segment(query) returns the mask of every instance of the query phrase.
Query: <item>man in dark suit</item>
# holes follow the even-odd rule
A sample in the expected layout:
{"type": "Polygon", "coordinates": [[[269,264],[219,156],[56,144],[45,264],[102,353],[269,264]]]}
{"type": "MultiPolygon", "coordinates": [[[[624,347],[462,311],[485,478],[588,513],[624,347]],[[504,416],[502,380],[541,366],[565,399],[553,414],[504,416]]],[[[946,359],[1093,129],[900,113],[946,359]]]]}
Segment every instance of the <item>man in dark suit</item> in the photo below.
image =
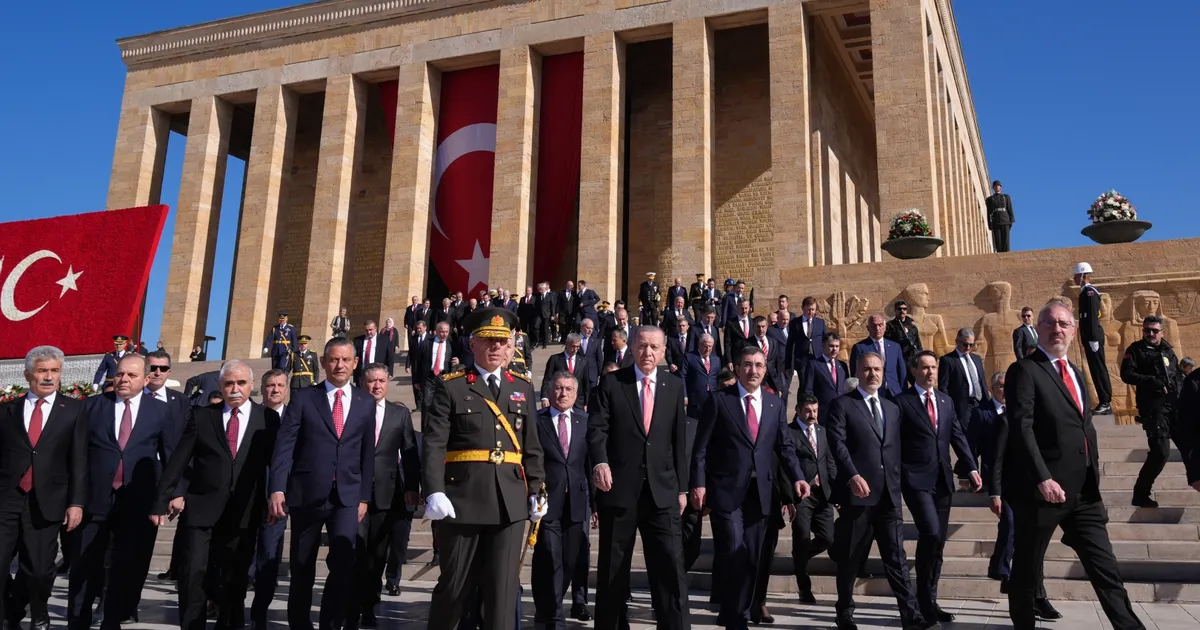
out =
{"type": "Polygon", "coordinates": [[[447,322],[453,328],[456,323],[456,318],[457,308],[450,297],[447,297],[442,300],[441,304],[435,311],[430,322],[431,328],[440,322],[447,322]]]}
{"type": "Polygon", "coordinates": [[[411,414],[406,407],[386,400],[390,380],[383,366],[374,363],[364,369],[366,389],[373,401],[375,451],[373,465],[373,486],[366,517],[359,525],[357,536],[354,597],[356,606],[352,605],[345,624],[346,629],[377,627],[375,607],[380,602],[382,579],[388,558],[389,545],[399,546],[403,558],[406,554],[413,513],[419,501],[420,477],[420,464],[411,414]]]}
{"type": "Polygon", "coordinates": [[[903,384],[907,379],[907,369],[904,363],[903,351],[898,344],[884,338],[886,321],[883,315],[877,313],[869,316],[867,322],[868,337],[858,342],[852,347],[850,355],[850,369],[857,371],[859,359],[864,353],[871,352],[880,355],[884,367],[882,395],[892,401],[903,391],[903,384]]]}
{"type": "MultiPolygon", "coordinates": [[[[287,523],[286,519],[266,523],[260,530],[256,545],[255,558],[249,573],[249,583],[253,585],[254,595],[251,605],[251,630],[265,630],[267,626],[267,614],[278,586],[278,577],[284,549],[284,539],[287,523]]],[[[272,410],[281,420],[286,410],[285,398],[290,386],[285,372],[278,370],[269,370],[261,376],[262,405],[266,409],[272,410]]],[[[262,495],[266,497],[266,489],[262,495]]]]}
{"type": "Polygon", "coordinates": [[[610,343],[606,344],[603,364],[614,363],[623,368],[633,365],[635,361],[634,353],[628,344],[629,339],[624,329],[618,327],[610,331],[609,342],[610,343]]]}
{"type": "Polygon", "coordinates": [[[596,331],[596,325],[592,319],[586,318],[580,322],[580,341],[581,345],[579,353],[588,365],[589,375],[592,381],[590,385],[594,385],[599,381],[600,369],[603,361],[604,345],[603,339],[596,331]]]}
{"type": "MultiPolygon", "coordinates": [[[[738,381],[736,386],[714,392],[702,410],[692,455],[690,476],[692,508],[698,510],[708,505],[723,578],[720,621],[727,629],[746,630],[752,602],[766,528],[774,512],[769,508],[776,465],[787,477],[799,499],[805,499],[810,493],[787,427],[787,413],[781,399],[762,388],[767,375],[767,359],[761,350],[753,346],[745,346],[736,362],[738,381]]],[[[761,318],[765,335],[765,319],[761,318]]]]}
{"type": "Polygon", "coordinates": [[[690,285],[687,296],[689,306],[692,311],[693,317],[698,320],[705,307],[705,291],[707,287],[702,272],[695,274],[695,282],[690,285]]]}
{"type": "Polygon", "coordinates": [[[701,311],[698,322],[695,327],[690,331],[697,341],[701,335],[706,334],[711,336],[714,343],[713,348],[713,352],[720,362],[721,366],[724,366],[724,362],[721,356],[723,350],[720,327],[716,322],[717,313],[709,307],[701,311]]]}
{"type": "Polygon", "coordinates": [[[579,298],[572,281],[567,281],[564,289],[557,294],[556,298],[559,327],[558,332],[560,340],[565,342],[565,337],[577,329],[579,316],[579,298]]]}
{"type": "Polygon", "coordinates": [[[764,385],[768,387],[780,397],[786,413],[787,392],[783,389],[787,383],[783,373],[785,360],[785,348],[769,336],[767,334],[769,327],[767,317],[758,316],[753,319],[753,334],[748,344],[755,347],[764,354],[765,364],[767,372],[764,378],[764,385]]]}
{"type": "Polygon", "coordinates": [[[750,314],[750,304],[746,299],[737,303],[736,315],[730,318],[725,324],[724,337],[724,346],[722,350],[722,357],[727,368],[734,370],[733,362],[740,354],[741,348],[749,342],[755,333],[753,318],[750,314]]]}
{"type": "Polygon", "coordinates": [[[636,327],[630,321],[628,311],[622,307],[617,307],[614,312],[613,319],[610,326],[604,328],[604,338],[606,343],[605,356],[610,354],[611,331],[620,329],[625,333],[627,342],[631,343],[635,339],[636,327]]]}
{"type": "Polygon", "coordinates": [[[1009,438],[1003,464],[1003,496],[1013,509],[1014,551],[1009,588],[1009,614],[1016,630],[1026,630],[1035,627],[1035,589],[1044,554],[1056,528],[1061,527],[1078,555],[1108,619],[1116,630],[1144,628],[1132,609],[1107,532],[1107,515],[1099,488],[1099,449],[1082,373],[1064,357],[1077,330],[1070,308],[1058,301],[1047,304],[1038,315],[1039,351],[1013,364],[1007,371],[1006,395],[1009,438]]]}
{"type": "Polygon", "coordinates": [[[594,328],[599,326],[599,319],[597,307],[600,302],[600,298],[596,292],[589,288],[586,280],[580,280],[578,285],[579,301],[579,311],[581,324],[583,319],[590,320],[593,324],[594,328]]]}
{"type": "Polygon", "coordinates": [[[565,340],[564,352],[552,355],[548,358],[543,374],[540,397],[543,405],[549,405],[553,400],[553,375],[564,372],[571,374],[577,380],[576,397],[576,403],[581,411],[585,408],[593,379],[588,362],[583,358],[581,350],[581,339],[578,333],[570,333],[565,340]]]}
{"type": "MultiPolygon", "coordinates": [[[[29,389],[27,394],[0,407],[0,557],[9,562],[19,549],[17,576],[9,585],[7,569],[0,580],[0,619],[19,627],[27,599],[30,607],[32,630],[45,630],[50,627],[47,605],[55,577],[55,565],[60,527],[71,533],[81,523],[87,493],[86,460],[88,445],[88,417],[83,403],[58,393],[64,356],[57,347],[41,345],[29,351],[25,358],[25,376],[29,389]],[[16,592],[5,592],[12,585],[16,592]]],[[[70,556],[70,550],[64,548],[64,556],[70,556]]]]}
{"type": "Polygon", "coordinates": [[[1015,221],[1010,195],[1002,193],[1002,185],[1000,180],[992,181],[993,194],[986,199],[988,229],[992,232],[994,251],[998,253],[1010,251],[1010,230],[1015,221]]]}
{"type": "Polygon", "coordinates": [[[810,481],[811,493],[807,498],[788,497],[794,517],[791,522],[793,571],[796,577],[800,602],[806,604],[816,604],[807,567],[811,558],[827,550],[834,539],[834,524],[833,489],[838,480],[836,465],[829,446],[825,428],[819,424],[820,407],[816,396],[803,392],[798,399],[796,419],[789,425],[795,450],[806,479],[810,481]]]}
{"type": "MultiPolygon", "coordinates": [[[[168,404],[176,435],[181,436],[190,415],[191,408],[188,399],[180,393],[166,387],[166,382],[171,374],[171,356],[163,350],[157,350],[147,355],[148,367],[146,393],[168,404]]],[[[181,562],[185,551],[182,547],[183,539],[180,534],[181,530],[177,528],[174,535],[169,570],[160,574],[157,578],[175,580],[181,572],[181,562]]],[[[143,542],[151,547],[151,554],[156,540],[151,537],[143,542]]]]}
{"type": "Polygon", "coordinates": [[[719,357],[713,353],[714,344],[710,335],[700,335],[697,350],[686,355],[684,364],[679,375],[684,379],[687,414],[689,418],[698,418],[701,410],[708,399],[718,388],[718,376],[722,368],[719,357]]]}
{"type": "MultiPolygon", "coordinates": [[[[972,352],[975,346],[975,335],[971,328],[961,328],[956,335],[956,349],[940,358],[937,372],[938,380],[937,389],[948,395],[953,402],[956,416],[962,422],[969,422],[973,414],[973,410],[987,400],[987,382],[982,361],[979,356],[972,352]]],[[[977,445],[972,443],[971,448],[974,453],[977,445]]]]}
{"type": "Polygon", "coordinates": [[[1017,359],[1024,358],[1036,350],[1038,343],[1038,339],[1036,329],[1033,324],[1034,313],[1032,308],[1025,306],[1021,312],[1021,325],[1013,330],[1013,348],[1014,354],[1017,359]]]}
{"type": "MultiPolygon", "coordinates": [[[[788,364],[798,373],[806,367],[809,358],[820,356],[823,339],[826,329],[825,321],[821,318],[816,316],[817,304],[815,297],[807,296],[802,301],[802,308],[799,316],[791,320],[789,327],[787,354],[788,364]]],[[[826,407],[822,402],[822,412],[826,407]]]]}
{"type": "Polygon", "coordinates": [[[577,397],[579,384],[576,376],[568,372],[558,371],[551,374],[542,396],[549,399],[549,407],[538,412],[537,419],[538,436],[544,454],[546,487],[548,492],[548,512],[542,521],[533,556],[532,579],[536,627],[551,630],[566,627],[562,603],[568,585],[581,558],[580,551],[588,534],[590,481],[591,466],[587,450],[586,436],[588,417],[577,397]]]}
{"type": "Polygon", "coordinates": [[[688,291],[682,284],[681,278],[674,278],[673,285],[669,287],[666,293],[666,305],[669,307],[676,304],[676,298],[681,297],[684,299],[684,304],[687,305],[688,291]]]}
{"type": "Polygon", "coordinates": [[[288,599],[289,626],[309,628],[317,558],[323,527],[327,534],[329,551],[326,560],[329,570],[321,601],[320,629],[339,629],[344,625],[353,577],[354,551],[358,525],[366,515],[371,496],[374,468],[374,402],[370,395],[349,383],[356,366],[353,344],[343,337],[327,341],[321,361],[327,380],[311,388],[296,390],[285,412],[271,460],[269,517],[279,520],[289,513],[293,523],[290,555],[292,579],[288,599]]]}
{"type": "Polygon", "coordinates": [[[442,374],[450,371],[458,362],[459,352],[450,338],[450,326],[444,322],[440,322],[435,327],[434,335],[424,340],[419,346],[413,361],[412,372],[414,386],[423,411],[427,407],[434,383],[442,374]]]}
{"type": "Polygon", "coordinates": [[[954,621],[954,615],[941,609],[937,601],[937,588],[942,565],[943,551],[948,534],[951,503],[955,488],[950,453],[952,447],[963,466],[962,472],[970,476],[972,491],[979,491],[983,484],[974,464],[972,452],[950,397],[936,390],[939,373],[938,359],[932,351],[921,350],[909,361],[914,387],[904,392],[895,400],[900,410],[901,480],[902,493],[918,531],[916,559],[917,599],[923,617],[928,620],[946,623],[954,621]]]}
{"type": "Polygon", "coordinates": [[[544,348],[551,339],[551,323],[558,313],[556,295],[549,290],[548,283],[542,282],[539,286],[539,291],[535,297],[536,317],[534,330],[538,333],[534,344],[544,348]]]}
{"type": "Polygon", "coordinates": [[[657,367],[665,352],[665,340],[661,330],[651,326],[640,328],[634,346],[637,364],[617,370],[602,380],[595,394],[596,404],[589,406],[588,440],[600,522],[600,545],[598,566],[595,628],[602,630],[615,630],[627,623],[626,602],[635,535],[640,531],[652,590],[658,591],[656,611],[657,626],[665,630],[681,630],[689,628],[680,536],[680,516],[687,502],[688,480],[683,382],[657,367]]]}
{"type": "Polygon", "coordinates": [[[186,630],[203,630],[206,626],[206,602],[211,598],[217,606],[217,628],[238,628],[244,625],[248,570],[254,558],[257,536],[263,522],[268,468],[280,421],[277,413],[249,401],[255,380],[251,368],[241,361],[231,360],[222,365],[219,376],[225,403],[196,409],[165,468],[157,488],[157,499],[150,518],[156,527],[186,511],[188,517],[180,523],[183,555],[178,587],[180,627],[186,630]],[[210,565],[218,576],[207,576],[210,565]]]}
{"type": "Polygon", "coordinates": [[[354,376],[354,383],[361,384],[364,366],[377,363],[387,366],[393,362],[393,354],[394,346],[387,340],[377,335],[377,326],[375,320],[367,320],[364,324],[364,334],[356,337],[354,341],[354,347],[357,365],[354,376]]]}
{"type": "Polygon", "coordinates": [[[409,343],[408,348],[410,352],[414,348],[413,339],[416,333],[416,328],[417,322],[425,320],[426,314],[422,303],[416,294],[411,297],[411,304],[405,310],[403,319],[403,323],[409,343]]]}
{"type": "Polygon", "coordinates": [[[666,364],[671,372],[682,377],[682,370],[686,361],[686,354],[695,348],[697,338],[692,333],[691,322],[686,319],[680,319],[675,333],[665,333],[667,341],[666,364]]]}
{"type": "MultiPolygon", "coordinates": [[[[882,396],[880,388],[884,381],[884,364],[880,355],[867,349],[858,360],[856,375],[860,384],[855,390],[833,400],[826,425],[838,475],[833,500],[841,509],[835,525],[835,538],[832,556],[837,562],[837,627],[841,630],[855,630],[853,590],[858,572],[870,550],[873,539],[878,544],[887,579],[896,598],[905,630],[917,630],[938,626],[937,621],[923,619],[911,589],[906,555],[903,545],[903,521],[901,503],[901,458],[900,413],[897,405],[882,396]]],[[[878,323],[881,336],[884,323],[881,316],[878,323]]]]}
{"type": "Polygon", "coordinates": [[[147,359],[141,355],[127,354],[118,364],[113,393],[88,398],[87,496],[82,525],[72,541],[75,546],[69,580],[68,626],[73,630],[84,630],[91,625],[93,602],[104,593],[104,614],[101,629],[114,630],[135,614],[135,605],[148,571],[153,549],[144,544],[145,539],[154,537],[155,531],[150,519],[157,492],[161,463],[169,460],[177,438],[169,406],[145,392],[147,359]],[[106,558],[120,558],[106,570],[106,558]]]}
{"type": "Polygon", "coordinates": [[[819,412],[822,422],[828,414],[832,401],[843,393],[846,381],[850,374],[848,366],[837,358],[840,351],[841,341],[839,334],[835,332],[828,332],[823,335],[821,356],[810,358],[804,365],[800,373],[800,391],[813,394],[819,403],[819,412]]]}
{"type": "Polygon", "coordinates": [[[525,288],[525,294],[518,299],[517,314],[521,329],[529,334],[536,343],[538,331],[536,323],[538,311],[537,298],[534,294],[533,287],[531,286],[525,288]]]}
{"type": "Polygon", "coordinates": [[[670,337],[678,334],[682,323],[686,322],[689,327],[694,326],[695,322],[686,306],[686,301],[684,297],[676,296],[671,303],[671,306],[664,311],[663,316],[663,327],[664,333],[670,337]]]}
{"type": "Polygon", "coordinates": [[[191,406],[207,406],[209,397],[213,392],[219,392],[219,386],[217,382],[217,377],[218,371],[214,370],[199,374],[189,378],[185,384],[184,393],[190,401],[191,406]]]}

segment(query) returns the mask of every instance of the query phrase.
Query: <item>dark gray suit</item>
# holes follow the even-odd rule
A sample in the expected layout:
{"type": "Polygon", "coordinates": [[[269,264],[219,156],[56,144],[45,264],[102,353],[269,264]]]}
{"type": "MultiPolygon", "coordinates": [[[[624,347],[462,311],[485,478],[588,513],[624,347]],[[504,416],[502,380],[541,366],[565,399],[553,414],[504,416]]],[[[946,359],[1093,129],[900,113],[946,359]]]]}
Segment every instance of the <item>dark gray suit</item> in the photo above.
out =
{"type": "Polygon", "coordinates": [[[1013,347],[1016,358],[1019,359],[1026,357],[1029,353],[1036,349],[1038,344],[1038,336],[1036,330],[1028,326],[1023,325],[1013,329],[1013,347]]]}
{"type": "Polygon", "coordinates": [[[810,559],[828,549],[834,538],[834,509],[831,500],[837,477],[837,469],[829,445],[826,428],[815,423],[817,448],[815,454],[807,433],[807,427],[793,421],[789,426],[794,446],[802,468],[812,488],[811,496],[799,502],[794,495],[785,500],[795,505],[796,515],[791,525],[793,545],[792,556],[797,584],[801,592],[811,592],[811,580],[808,574],[807,566],[810,559]]]}

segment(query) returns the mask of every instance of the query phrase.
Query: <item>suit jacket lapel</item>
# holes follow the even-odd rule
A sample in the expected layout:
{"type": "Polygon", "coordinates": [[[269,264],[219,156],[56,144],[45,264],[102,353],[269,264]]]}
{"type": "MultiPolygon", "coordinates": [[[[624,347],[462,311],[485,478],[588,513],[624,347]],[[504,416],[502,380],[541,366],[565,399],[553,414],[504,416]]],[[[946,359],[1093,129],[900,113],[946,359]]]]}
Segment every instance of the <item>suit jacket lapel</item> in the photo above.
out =
{"type": "MultiPolygon", "coordinates": [[[[747,442],[753,445],[754,443],[750,438],[748,423],[748,419],[746,415],[744,405],[737,394],[721,397],[725,399],[730,418],[734,420],[740,432],[744,437],[747,442]]],[[[733,390],[737,392],[736,385],[733,390]]]]}
{"type": "MultiPolygon", "coordinates": [[[[773,400],[763,395],[762,402],[762,416],[759,420],[759,426],[758,435],[762,436],[765,434],[769,435],[774,429],[773,424],[776,420],[779,410],[778,404],[773,400]]],[[[763,444],[767,442],[765,439],[763,443],[755,441],[755,447],[757,448],[759,444],[763,444]]]]}
{"type": "MultiPolygon", "coordinates": [[[[870,407],[865,399],[860,395],[856,393],[855,399],[856,405],[865,415],[866,420],[873,431],[882,443],[884,440],[884,435],[880,433],[879,428],[876,423],[870,407]]],[[[880,404],[880,413],[883,414],[885,412],[880,404]]],[[[884,418],[885,422],[886,425],[886,418],[884,418]]]]}
{"type": "MultiPolygon", "coordinates": [[[[1061,375],[1054,367],[1053,363],[1045,353],[1039,351],[1035,353],[1040,356],[1037,360],[1048,374],[1059,390],[1082,420],[1084,410],[1077,408],[1074,400],[1062,379],[1061,375]]],[[[1079,372],[1075,370],[1074,366],[1070,366],[1076,376],[1077,381],[1082,385],[1083,381],[1079,376],[1079,372]]],[[[1083,403],[1083,398],[1084,394],[1080,391],[1080,402],[1083,403]]]]}
{"type": "Polygon", "coordinates": [[[245,421],[247,422],[243,436],[239,445],[237,455],[234,459],[233,474],[234,481],[239,478],[240,472],[245,462],[248,458],[255,433],[265,426],[265,422],[263,409],[261,405],[251,405],[248,417],[245,421]]]}
{"type": "MultiPolygon", "coordinates": [[[[223,414],[223,408],[217,411],[213,416],[212,426],[218,441],[221,445],[223,452],[232,459],[232,453],[228,445],[227,432],[224,425],[223,414]]],[[[241,418],[240,421],[249,421],[245,418],[241,418]]]]}
{"type": "Polygon", "coordinates": [[[560,441],[557,438],[557,434],[552,412],[547,409],[544,413],[538,412],[538,420],[548,437],[554,437],[553,441],[553,449],[557,451],[565,459],[567,453],[563,453],[560,441]]]}
{"type": "Polygon", "coordinates": [[[646,434],[642,417],[641,406],[639,391],[640,385],[637,380],[636,373],[632,368],[620,368],[623,369],[628,369],[629,373],[632,378],[632,382],[626,383],[624,387],[628,403],[633,411],[634,418],[639,431],[644,435],[646,434]]]}

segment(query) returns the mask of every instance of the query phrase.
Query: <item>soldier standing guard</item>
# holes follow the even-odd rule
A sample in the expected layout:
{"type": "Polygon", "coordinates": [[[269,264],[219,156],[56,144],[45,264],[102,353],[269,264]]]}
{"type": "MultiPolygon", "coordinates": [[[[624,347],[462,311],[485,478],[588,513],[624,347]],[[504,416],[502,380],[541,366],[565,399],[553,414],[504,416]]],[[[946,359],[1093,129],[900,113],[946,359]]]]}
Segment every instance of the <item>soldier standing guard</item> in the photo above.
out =
{"type": "Polygon", "coordinates": [[[1085,345],[1083,349],[1099,404],[1091,411],[1096,415],[1104,415],[1111,414],[1111,382],[1105,358],[1105,336],[1102,326],[1102,314],[1100,308],[1100,293],[1090,282],[1090,277],[1093,271],[1089,263],[1081,262],[1076,265],[1074,272],[1074,281],[1080,288],[1078,308],[1078,335],[1085,345]]]}
{"type": "Polygon", "coordinates": [[[533,348],[528,335],[519,329],[514,330],[513,339],[513,357],[511,361],[511,368],[532,379],[533,352],[533,348]]]}
{"type": "Polygon", "coordinates": [[[534,418],[536,397],[528,377],[504,369],[510,358],[516,315],[507,309],[488,307],[475,310],[464,321],[465,329],[472,331],[470,346],[476,360],[472,370],[460,369],[443,375],[435,383],[423,423],[423,488],[427,494],[425,516],[431,520],[442,520],[437,526],[441,574],[432,595],[428,618],[430,630],[448,630],[457,627],[469,586],[478,583],[483,606],[483,630],[511,630],[518,594],[521,550],[525,540],[525,522],[540,520],[548,508],[537,497],[543,488],[544,474],[541,447],[534,418]]]}
{"type": "Polygon", "coordinates": [[[298,350],[293,353],[291,364],[291,374],[290,389],[294,390],[311,386],[316,383],[319,372],[319,364],[316,354],[308,348],[311,338],[307,335],[301,335],[298,339],[298,350]]]}
{"type": "Polygon", "coordinates": [[[287,371],[290,357],[297,344],[295,328],[288,323],[288,314],[284,312],[278,312],[278,324],[272,328],[264,345],[264,353],[268,353],[272,360],[272,368],[287,371]]]}
{"type": "Polygon", "coordinates": [[[640,284],[638,297],[641,314],[640,323],[644,325],[658,325],[660,298],[659,289],[655,281],[656,276],[656,272],[647,272],[647,280],[640,284]]]}
{"type": "Polygon", "coordinates": [[[111,391],[119,360],[128,353],[127,346],[129,338],[123,335],[114,335],[112,339],[114,343],[114,350],[104,355],[93,379],[93,388],[98,391],[111,391]]]}

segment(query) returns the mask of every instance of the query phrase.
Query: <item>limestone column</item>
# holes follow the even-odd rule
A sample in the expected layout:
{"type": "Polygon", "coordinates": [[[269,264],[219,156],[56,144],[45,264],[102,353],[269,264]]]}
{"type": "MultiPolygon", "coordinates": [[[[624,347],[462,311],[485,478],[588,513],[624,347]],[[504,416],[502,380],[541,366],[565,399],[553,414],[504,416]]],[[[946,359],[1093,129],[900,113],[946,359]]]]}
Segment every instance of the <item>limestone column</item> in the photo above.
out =
{"type": "Polygon", "coordinates": [[[672,209],[669,247],[660,255],[661,273],[667,283],[671,277],[688,277],[695,273],[712,274],[712,230],[713,212],[711,158],[713,143],[713,32],[703,17],[673,24],[672,40],[672,209]]]}
{"type": "Polygon", "coordinates": [[[625,115],[625,44],[613,32],[585,36],[584,53],[579,234],[588,236],[579,240],[578,277],[587,281],[603,300],[616,301],[620,287],[621,213],[623,178],[623,146],[625,115]]]}
{"type": "Polygon", "coordinates": [[[440,72],[423,62],[401,65],[398,76],[399,81],[389,198],[388,225],[385,243],[381,313],[402,313],[409,304],[409,296],[415,295],[424,297],[428,255],[432,176],[436,136],[436,117],[440,87],[440,72]]]}
{"type": "Polygon", "coordinates": [[[153,107],[130,107],[122,109],[118,130],[106,209],[116,209],[161,204],[161,189],[169,132],[169,114],[153,107]]]}
{"type": "Polygon", "coordinates": [[[240,222],[225,351],[226,358],[261,358],[265,332],[274,321],[273,314],[267,312],[276,231],[280,210],[281,189],[289,171],[296,126],[297,96],[282,85],[259,88],[256,100],[250,152],[244,186],[244,199],[240,222]]]}
{"type": "Polygon", "coordinates": [[[232,115],[232,105],[213,96],[194,98],[191,105],[178,204],[176,208],[175,223],[161,329],[165,349],[179,360],[188,355],[193,346],[202,342],[206,329],[212,269],[223,189],[232,115]]]}
{"type": "Polygon", "coordinates": [[[803,2],[773,4],[768,10],[771,135],[771,191],[773,210],[773,248],[778,278],[763,276],[783,292],[797,283],[790,278],[802,268],[814,265],[814,213],[812,200],[810,103],[811,91],[809,59],[809,19],[803,2]]]}
{"type": "MultiPolygon", "coordinates": [[[[339,309],[342,292],[349,209],[355,165],[361,148],[358,141],[362,134],[367,99],[363,83],[351,75],[342,75],[327,79],[312,222],[312,240],[308,260],[308,283],[300,325],[301,332],[317,340],[325,340],[330,334],[328,325],[339,309]]],[[[359,317],[350,321],[360,325],[363,321],[359,317]]]]}
{"type": "Polygon", "coordinates": [[[926,54],[926,23],[922,0],[873,0],[870,4],[875,107],[881,223],[888,226],[894,216],[910,208],[919,208],[928,214],[934,207],[933,166],[930,103],[926,54]]]}
{"type": "Polygon", "coordinates": [[[532,208],[536,207],[535,167],[537,116],[535,106],[536,92],[540,87],[541,58],[526,45],[502,50],[501,55],[497,120],[491,239],[489,266],[488,287],[506,287],[516,295],[522,295],[532,266],[533,218],[532,208]]]}

